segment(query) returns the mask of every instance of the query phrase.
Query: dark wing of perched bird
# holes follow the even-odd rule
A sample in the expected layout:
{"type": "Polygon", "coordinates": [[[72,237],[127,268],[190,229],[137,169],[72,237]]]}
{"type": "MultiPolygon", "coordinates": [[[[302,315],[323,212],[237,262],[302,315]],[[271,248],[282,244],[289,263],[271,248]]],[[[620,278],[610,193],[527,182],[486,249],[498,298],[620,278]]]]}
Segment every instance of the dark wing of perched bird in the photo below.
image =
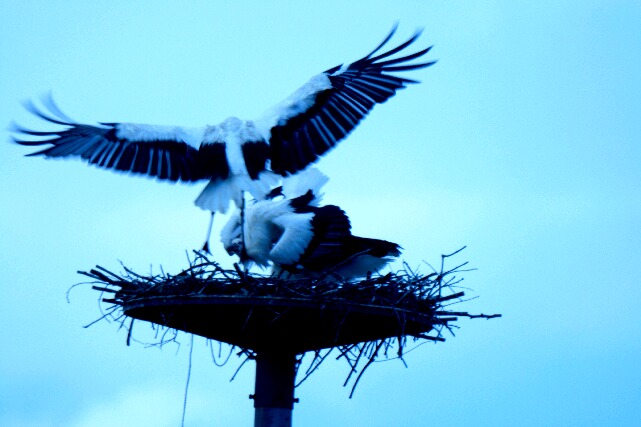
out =
{"type": "Polygon", "coordinates": [[[348,236],[351,236],[351,225],[349,219],[343,210],[334,205],[327,205],[317,208],[311,208],[298,211],[302,213],[306,211],[311,211],[314,215],[311,219],[311,227],[313,231],[313,236],[306,248],[304,253],[299,258],[298,263],[312,270],[319,270],[328,266],[334,266],[340,261],[345,259],[343,252],[343,243],[348,236]]]}
{"type": "Polygon", "coordinates": [[[397,76],[393,73],[419,69],[433,65],[435,61],[416,63],[409,62],[426,54],[432,47],[427,48],[411,54],[391,59],[386,59],[409,47],[419,36],[421,32],[417,32],[405,42],[381,54],[375,55],[392,37],[396,30],[395,26],[382,43],[366,56],[346,66],[340,65],[332,68],[314,77],[306,84],[288,98],[256,120],[256,125],[269,143],[271,170],[281,175],[293,174],[315,161],[328,150],[333,147],[356,127],[375,105],[385,102],[399,90],[416,81],[397,76]]]}
{"type": "Polygon", "coordinates": [[[313,236],[306,249],[297,262],[305,270],[319,273],[326,272],[334,272],[346,278],[363,276],[370,272],[377,271],[393,258],[400,255],[400,246],[394,243],[378,239],[358,237],[351,234],[351,227],[349,219],[343,210],[333,205],[328,205],[318,208],[311,208],[315,216],[311,220],[313,236]]]}

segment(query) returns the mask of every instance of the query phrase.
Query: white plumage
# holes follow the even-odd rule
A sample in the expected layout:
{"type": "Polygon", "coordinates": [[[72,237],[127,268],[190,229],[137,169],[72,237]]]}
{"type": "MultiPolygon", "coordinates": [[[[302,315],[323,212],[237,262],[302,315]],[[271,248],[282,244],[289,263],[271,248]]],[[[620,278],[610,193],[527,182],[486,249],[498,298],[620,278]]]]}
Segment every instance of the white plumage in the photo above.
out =
{"type": "Polygon", "coordinates": [[[415,81],[399,77],[390,73],[419,69],[430,65],[434,62],[407,63],[426,54],[430,48],[393,59],[385,59],[403,50],[415,41],[421,32],[416,33],[407,41],[384,53],[374,56],[390,39],[395,31],[395,27],[382,43],[368,55],[346,66],[340,65],[315,76],[291,95],[256,120],[242,120],[231,116],[218,125],[189,128],[177,126],[161,126],[127,123],[103,123],[92,125],[77,123],[63,114],[50,98],[44,100],[44,112],[30,103],[26,106],[32,113],[46,121],[64,127],[55,131],[34,131],[14,125],[13,131],[38,138],[14,139],[18,144],[29,146],[47,145],[46,149],[30,154],[48,157],[78,157],[98,167],[155,177],[161,180],[193,182],[203,180],[210,181],[196,201],[197,206],[213,212],[225,212],[231,200],[240,206],[243,191],[249,191],[255,199],[261,199],[275,181],[276,175],[286,176],[304,169],[346,136],[368,113],[376,104],[385,102],[398,90],[415,81]]]}
{"type": "Polygon", "coordinates": [[[379,270],[400,253],[400,248],[397,244],[381,240],[352,236],[348,216],[338,207],[333,205],[319,206],[321,196],[320,189],[328,179],[314,168],[309,169],[284,180],[283,186],[272,192],[266,199],[258,201],[234,213],[221,232],[221,240],[228,253],[238,255],[245,264],[255,263],[262,267],[272,266],[275,274],[288,273],[294,277],[312,277],[324,274],[335,275],[345,279],[357,278],[379,270]]]}
{"type": "Polygon", "coordinates": [[[275,189],[265,199],[257,200],[244,209],[238,209],[232,213],[231,217],[221,231],[221,240],[226,250],[231,254],[240,255],[243,260],[255,263],[261,267],[268,267],[273,256],[281,262],[293,262],[303,251],[313,236],[311,225],[312,213],[296,213],[291,205],[291,200],[308,194],[306,204],[310,206],[318,206],[322,197],[320,189],[329,179],[317,169],[312,167],[301,172],[283,180],[283,185],[275,189]],[[275,235],[279,238],[277,243],[275,235]]]}

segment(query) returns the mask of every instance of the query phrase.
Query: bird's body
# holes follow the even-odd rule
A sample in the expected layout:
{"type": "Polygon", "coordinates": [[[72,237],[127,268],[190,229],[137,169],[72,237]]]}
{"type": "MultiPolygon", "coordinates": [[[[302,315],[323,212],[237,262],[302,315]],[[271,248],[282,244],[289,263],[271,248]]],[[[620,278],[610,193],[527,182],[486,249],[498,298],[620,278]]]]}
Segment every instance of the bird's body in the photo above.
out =
{"type": "Polygon", "coordinates": [[[274,274],[288,273],[292,277],[313,277],[321,275],[334,275],[344,279],[358,278],[379,270],[400,253],[400,248],[397,244],[382,240],[358,237],[351,234],[351,226],[347,215],[337,206],[332,205],[320,206],[320,187],[328,180],[320,172],[312,169],[285,180],[281,195],[260,200],[248,206],[241,212],[235,212],[221,232],[221,240],[228,253],[239,255],[244,263],[254,263],[262,267],[272,266],[274,274]],[[295,180],[295,184],[287,186],[289,180],[295,180]]]}
{"type": "Polygon", "coordinates": [[[315,161],[352,131],[376,104],[385,102],[398,90],[415,81],[399,77],[390,73],[418,69],[429,66],[434,62],[407,63],[426,54],[430,48],[395,59],[385,59],[403,50],[417,39],[419,32],[402,44],[377,56],[372,56],[386,44],[395,32],[395,27],[385,40],[370,54],[348,65],[334,67],[314,77],[283,101],[255,120],[243,120],[231,117],[216,125],[190,128],[178,126],[161,126],[127,123],[103,123],[92,125],[78,123],[67,117],[50,98],[44,100],[45,112],[30,103],[26,106],[32,113],[49,122],[64,127],[56,131],[33,131],[15,125],[13,131],[35,138],[15,139],[18,144],[29,146],[48,145],[43,150],[29,154],[50,157],[79,157],[89,163],[102,168],[150,176],[162,180],[190,182],[210,180],[195,202],[199,207],[214,212],[225,212],[232,200],[239,206],[243,198],[243,191],[249,191],[256,200],[262,198],[278,176],[285,176],[296,173],[315,161]]]}

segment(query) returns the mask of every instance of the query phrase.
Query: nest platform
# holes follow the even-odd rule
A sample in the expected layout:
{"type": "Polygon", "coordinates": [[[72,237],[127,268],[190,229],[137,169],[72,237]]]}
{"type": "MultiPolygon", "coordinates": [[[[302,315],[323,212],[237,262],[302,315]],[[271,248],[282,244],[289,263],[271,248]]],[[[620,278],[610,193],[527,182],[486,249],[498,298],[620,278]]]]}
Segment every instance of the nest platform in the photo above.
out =
{"type": "Polygon", "coordinates": [[[247,274],[239,269],[225,271],[216,263],[200,257],[199,261],[177,275],[142,276],[126,268],[124,275],[118,275],[98,266],[88,272],[80,272],[98,282],[94,289],[114,294],[114,298],[103,298],[104,302],[113,303],[112,310],[120,309],[125,316],[212,339],[256,352],[271,351],[277,348],[282,352],[300,354],[311,351],[393,338],[411,337],[443,342],[441,330],[462,316],[479,317],[444,309],[444,302],[461,299],[465,292],[452,292],[452,286],[460,280],[455,275],[464,265],[424,276],[406,271],[352,281],[345,281],[332,276],[310,279],[287,279],[247,274]]]}
{"type": "MultiPolygon", "coordinates": [[[[238,281],[231,289],[223,289],[215,285],[204,286],[199,289],[185,292],[184,285],[168,293],[167,287],[129,293],[121,288],[113,302],[121,306],[126,316],[194,334],[257,352],[268,351],[277,348],[281,351],[298,354],[316,350],[396,337],[409,336],[439,340],[439,336],[426,335],[436,326],[443,326],[456,319],[451,313],[437,310],[438,304],[462,295],[436,296],[429,298],[429,304],[423,303],[420,309],[394,305],[404,296],[399,289],[390,290],[392,295],[376,295],[380,290],[348,299],[343,294],[349,292],[343,287],[334,289],[329,295],[317,292],[305,294],[294,291],[299,288],[318,290],[318,284],[308,280],[286,281],[260,280],[248,277],[238,281]]],[[[359,282],[358,287],[363,292],[366,288],[379,286],[390,278],[383,277],[359,282]]]]}
{"type": "Polygon", "coordinates": [[[441,333],[461,317],[476,318],[493,318],[501,315],[476,315],[447,309],[450,305],[462,300],[465,292],[457,291],[460,279],[456,274],[465,271],[466,262],[450,269],[444,269],[444,260],[456,253],[442,256],[441,269],[424,276],[407,270],[347,282],[331,275],[310,279],[289,279],[248,274],[236,266],[235,270],[225,270],[199,252],[187,269],[178,274],[140,275],[125,267],[125,274],[116,274],[99,266],[83,274],[93,279],[93,289],[114,295],[101,300],[110,304],[105,315],[121,321],[130,318],[128,344],[134,320],[150,322],[168,330],[181,331],[238,347],[249,358],[257,361],[256,393],[252,396],[256,410],[256,426],[290,426],[294,400],[295,379],[304,354],[312,351],[314,355],[303,380],[312,374],[333,348],[339,349],[339,357],[348,361],[350,369],[345,385],[354,377],[352,392],[367,367],[374,361],[402,357],[409,342],[426,341],[445,341],[441,333]],[[281,420],[274,423],[264,423],[271,418],[281,420]],[[387,354],[394,347],[394,356],[387,354]]]}

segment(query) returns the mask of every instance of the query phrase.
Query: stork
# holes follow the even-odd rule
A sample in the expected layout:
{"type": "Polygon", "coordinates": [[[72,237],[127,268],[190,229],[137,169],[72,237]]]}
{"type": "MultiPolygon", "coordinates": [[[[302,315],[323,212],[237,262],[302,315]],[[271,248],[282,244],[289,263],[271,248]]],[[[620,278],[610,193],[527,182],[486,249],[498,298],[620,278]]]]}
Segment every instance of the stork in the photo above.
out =
{"type": "Polygon", "coordinates": [[[240,207],[246,190],[256,199],[262,199],[278,177],[294,174],[308,166],[346,137],[375,106],[386,101],[399,90],[417,81],[398,76],[394,73],[426,68],[436,61],[415,63],[411,61],[425,55],[432,46],[404,56],[388,59],[413,44],[422,32],[417,30],[408,40],[385,52],[375,55],[389,42],[396,30],[396,25],[385,39],[369,54],[352,63],[333,67],[315,76],[284,100],[253,121],[230,117],[216,125],[190,127],[101,122],[96,125],[78,123],[63,113],[50,97],[42,99],[43,109],[28,101],[25,106],[32,113],[45,121],[63,128],[56,130],[36,131],[13,124],[12,131],[23,136],[13,138],[16,143],[27,146],[47,146],[28,155],[55,158],[75,157],[101,168],[154,177],[159,180],[191,182],[205,180],[209,181],[194,203],[199,207],[211,212],[210,231],[215,212],[226,213],[231,200],[240,207]]]}
{"type": "Polygon", "coordinates": [[[255,264],[261,267],[272,266],[274,275],[286,274],[294,278],[328,275],[336,276],[346,280],[365,276],[369,273],[378,271],[394,258],[400,255],[400,245],[383,240],[352,236],[350,222],[344,211],[335,205],[319,206],[321,197],[319,190],[328,179],[316,169],[312,168],[284,180],[283,186],[274,190],[265,199],[256,201],[244,209],[235,211],[221,232],[221,241],[229,255],[238,255],[245,265],[255,264]]]}

